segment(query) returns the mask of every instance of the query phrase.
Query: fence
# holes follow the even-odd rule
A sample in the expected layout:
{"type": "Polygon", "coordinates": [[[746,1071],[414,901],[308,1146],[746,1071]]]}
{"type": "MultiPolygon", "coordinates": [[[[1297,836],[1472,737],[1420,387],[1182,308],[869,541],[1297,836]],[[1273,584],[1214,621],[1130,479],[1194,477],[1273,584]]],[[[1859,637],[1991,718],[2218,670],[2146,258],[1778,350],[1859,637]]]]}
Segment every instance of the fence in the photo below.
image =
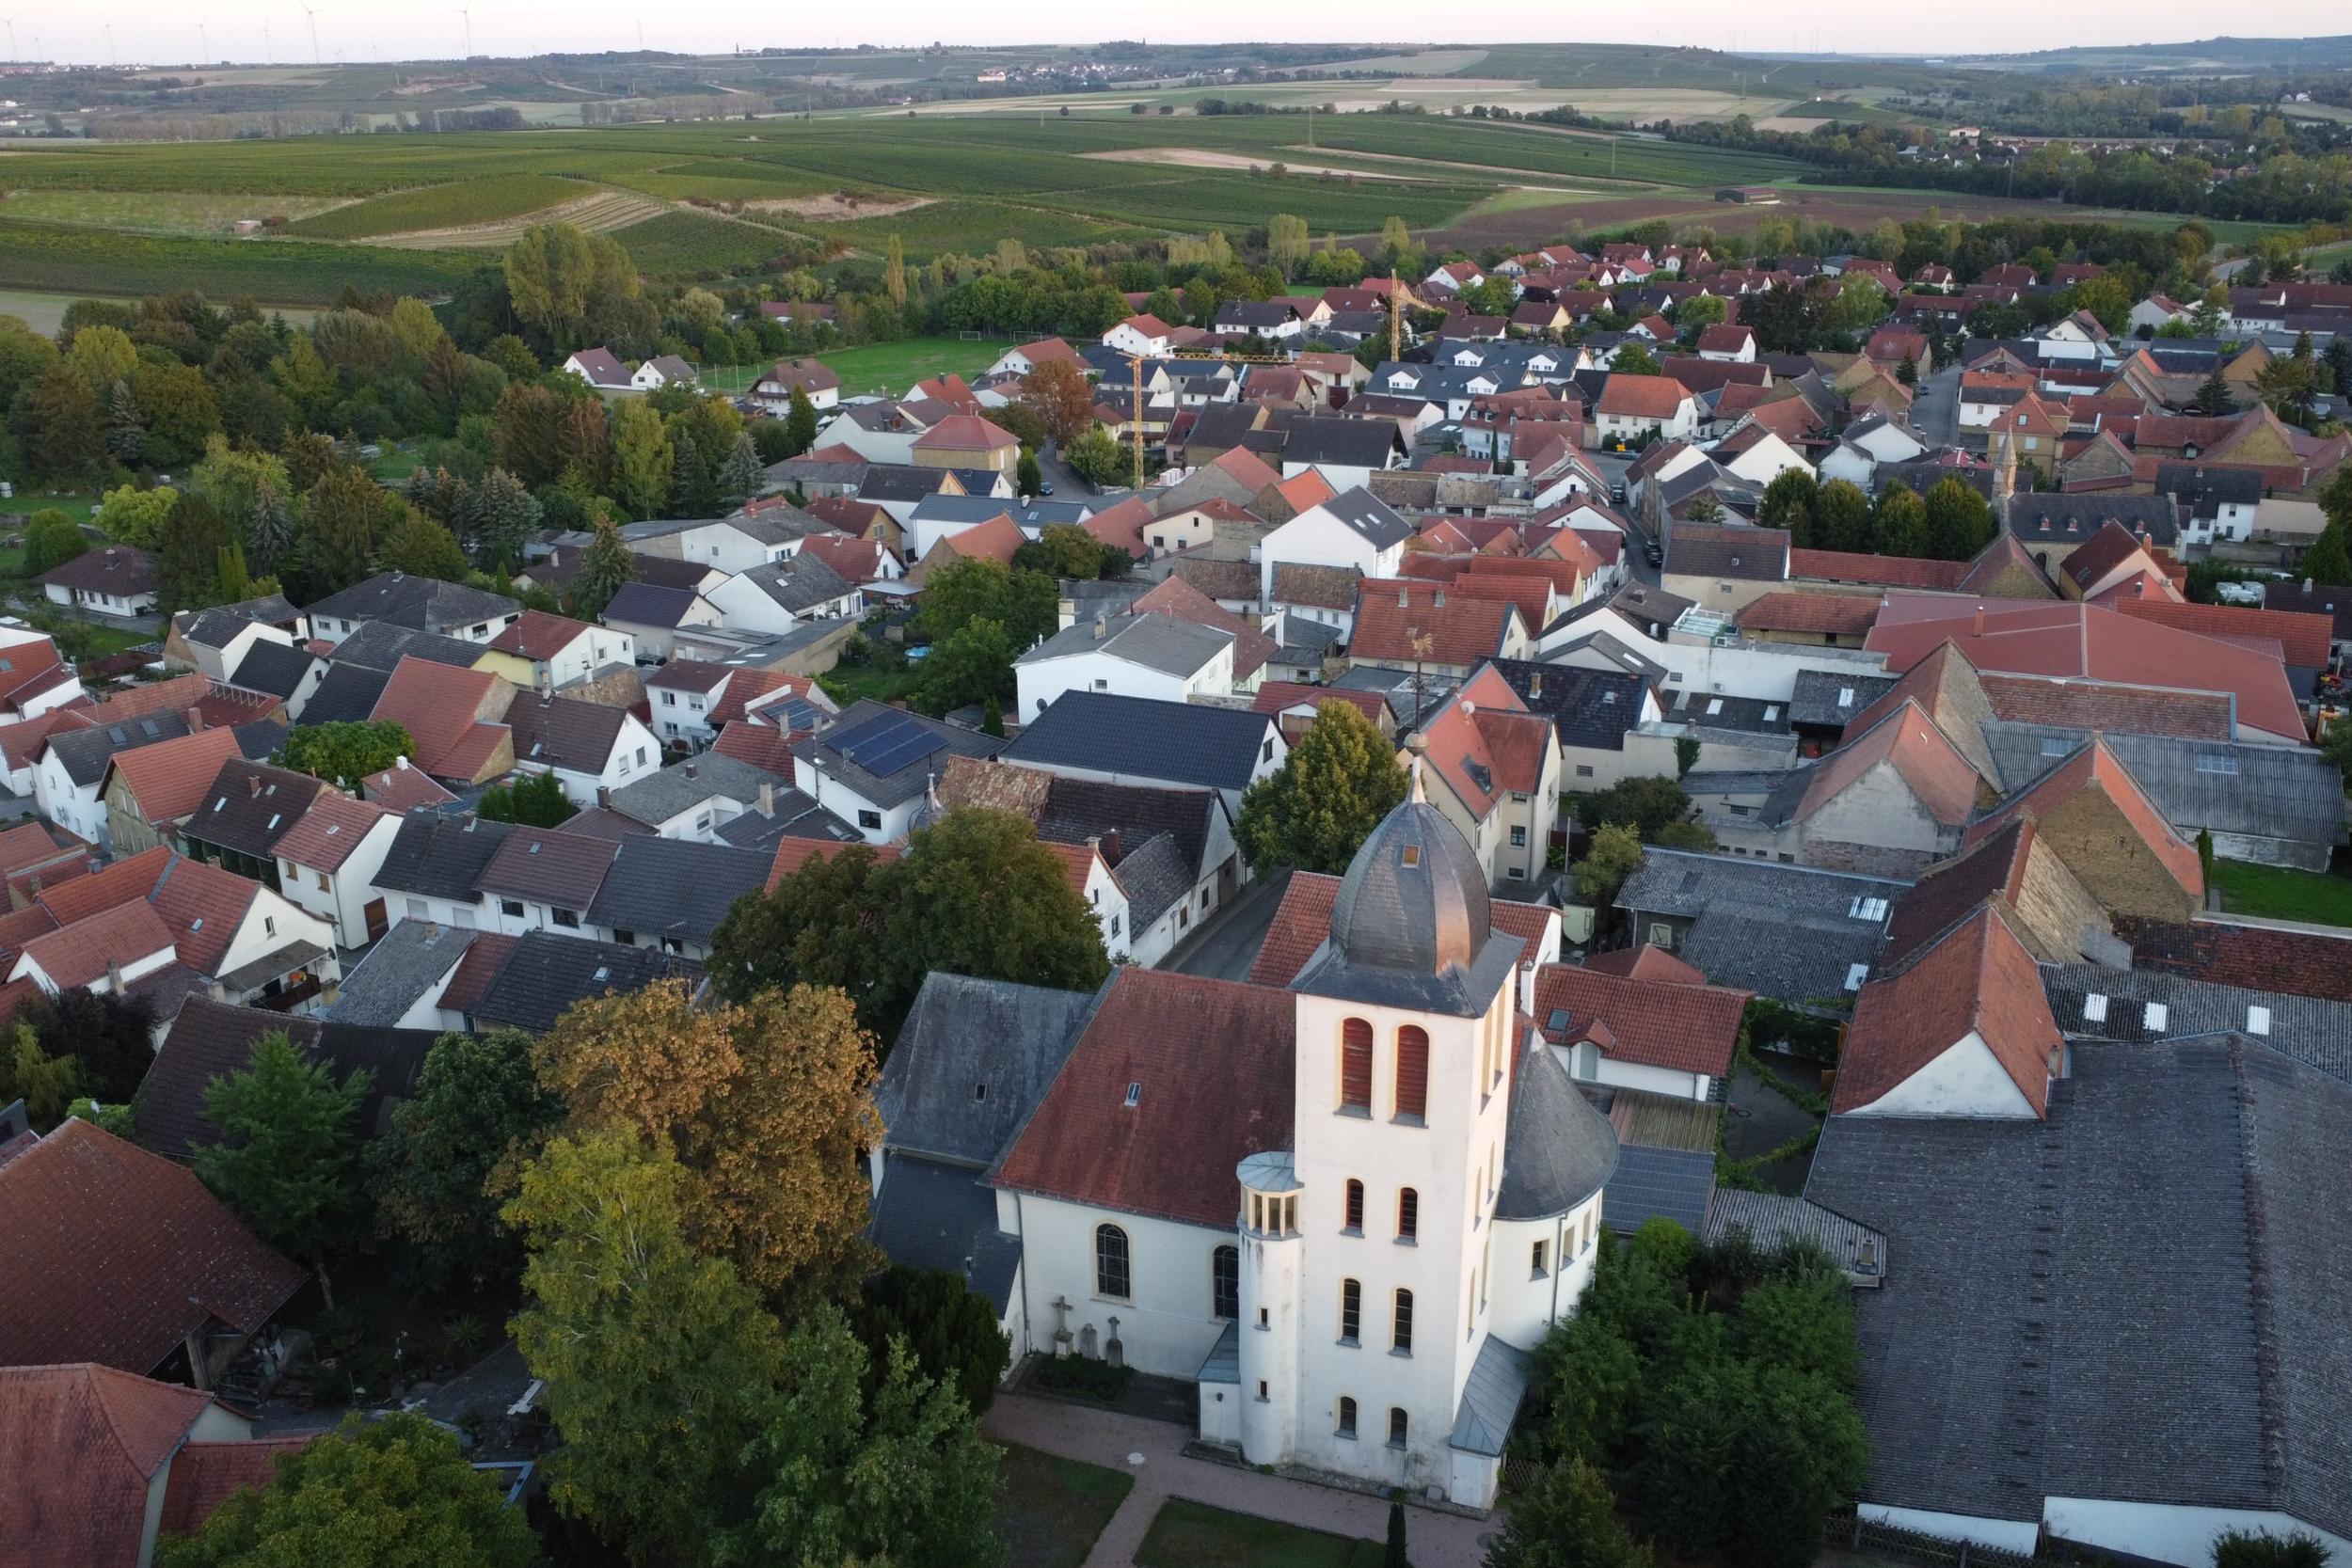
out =
{"type": "Polygon", "coordinates": [[[2081,1560],[2020,1554],[1981,1544],[1955,1541],[1855,1516],[1835,1514],[1826,1522],[1825,1542],[1831,1545],[1907,1561],[1950,1568],[2077,1568],[2081,1560]]]}

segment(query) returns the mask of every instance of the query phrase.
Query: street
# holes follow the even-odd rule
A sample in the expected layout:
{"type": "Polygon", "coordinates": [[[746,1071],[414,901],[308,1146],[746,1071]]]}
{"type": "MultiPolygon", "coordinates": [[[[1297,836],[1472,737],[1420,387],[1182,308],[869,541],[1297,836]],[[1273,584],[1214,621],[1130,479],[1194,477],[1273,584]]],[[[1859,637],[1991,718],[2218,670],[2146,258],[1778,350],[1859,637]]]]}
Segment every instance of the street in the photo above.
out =
{"type": "Polygon", "coordinates": [[[1957,362],[1940,369],[1918,384],[1912,410],[1912,425],[1931,450],[1958,444],[1958,392],[1961,370],[1957,362]]]}
{"type": "Polygon", "coordinates": [[[1212,919],[1171,954],[1162,967],[1179,973],[1234,981],[1246,980],[1279,905],[1291,873],[1286,870],[1250,883],[1239,895],[1215,911],[1212,919]]]}

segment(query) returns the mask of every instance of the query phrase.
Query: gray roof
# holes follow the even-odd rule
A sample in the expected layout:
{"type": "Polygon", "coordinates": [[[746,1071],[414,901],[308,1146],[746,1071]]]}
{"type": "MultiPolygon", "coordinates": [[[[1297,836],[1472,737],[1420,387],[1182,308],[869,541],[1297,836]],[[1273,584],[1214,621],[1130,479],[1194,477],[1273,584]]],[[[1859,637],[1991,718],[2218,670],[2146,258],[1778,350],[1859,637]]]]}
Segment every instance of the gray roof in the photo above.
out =
{"type": "Polygon", "coordinates": [[[1842,726],[1895,687],[1899,676],[1814,670],[1802,670],[1796,677],[1792,695],[1785,709],[1789,725],[1842,726]]]}
{"type": "Polygon", "coordinates": [[[1603,1197],[1603,1222],[1611,1230],[1629,1234],[1652,1217],[1670,1219],[1695,1235],[1702,1229],[1715,1188],[1715,1159],[1711,1150],[1692,1150],[1624,1144],[1603,1197]]]}
{"type": "Polygon", "coordinates": [[[866,699],[852,705],[820,733],[793,746],[794,755],[808,760],[825,777],[837,779],[862,798],[883,809],[924,794],[949,756],[992,757],[1006,750],[1006,743],[996,737],[866,699]],[[916,747],[912,738],[914,727],[929,733],[930,746],[916,747]],[[890,770],[877,773],[866,766],[867,761],[890,770]]]}
{"type": "Polygon", "coordinates": [[[703,971],[698,963],[657,949],[633,947],[560,932],[534,930],[522,934],[471,1015],[478,1024],[506,1024],[538,1034],[547,1031],[577,1002],[607,994],[638,991],[660,979],[684,979],[691,990],[699,989],[703,971]]]}
{"type": "Polygon", "coordinates": [[[929,974],[890,1053],[873,1094],[894,1159],[912,1152],[982,1168],[994,1163],[1057,1074],[1102,992],[1063,990],[937,972],[929,974]]]}
{"type": "Polygon", "coordinates": [[[1219,652],[1231,647],[1235,640],[1230,631],[1162,613],[1103,616],[1103,629],[1098,636],[1096,620],[1084,618],[1019,656],[1016,664],[1032,664],[1095,652],[1106,653],[1153,671],[1178,677],[1189,677],[1207,666],[1219,652]]]}
{"type": "Polygon", "coordinates": [[[2179,507],[2171,496],[2102,493],[2020,492],[2008,499],[2006,521],[2009,531],[2027,546],[2045,543],[2079,546],[2097,534],[2106,521],[2116,521],[2133,533],[2145,533],[2156,544],[2169,547],[2177,542],[2179,507]]]}
{"type": "Polygon", "coordinates": [[[713,930],[741,895],[763,890],[772,856],[764,852],[655,836],[634,836],[620,840],[613,862],[588,911],[589,923],[606,928],[707,946],[713,930]]]}
{"type": "Polygon", "coordinates": [[[1124,781],[1192,785],[1239,791],[1247,786],[1276,733],[1271,716],[1250,711],[1073,689],[1057,697],[1041,715],[1035,716],[1004,754],[1005,760],[1052,769],[1065,768],[1115,775],[1124,781]]]}
{"type": "Polygon", "coordinates": [[[356,665],[390,673],[403,657],[409,657],[458,668],[470,668],[485,655],[485,645],[389,622],[367,622],[336,644],[329,660],[334,666],[356,665]]]}
{"type": "Polygon", "coordinates": [[[1025,531],[1034,531],[1054,524],[1081,525],[1093,515],[1093,508],[1082,502],[1043,499],[1009,500],[988,496],[955,496],[942,493],[928,495],[916,504],[910,515],[910,522],[933,521],[976,524],[985,523],[1001,515],[1009,515],[1025,531]]]}
{"type": "Polygon", "coordinates": [[[1886,1238],[1881,1233],[1801,1197],[1776,1193],[1748,1191],[1727,1187],[1716,1192],[1707,1212],[1703,1236],[1709,1244],[1723,1242],[1734,1228],[1744,1230],[1759,1248],[1773,1249],[1790,1241],[1808,1240],[1820,1244],[1853,1277],[1874,1281],[1885,1274],[1887,1265],[1886,1238]]]}
{"type": "Polygon", "coordinates": [[[918,500],[940,490],[949,470],[909,465],[890,465],[875,464],[867,467],[857,491],[858,499],[876,502],[918,500]]]}
{"type": "Polygon", "coordinates": [[[779,776],[715,750],[669,766],[612,791],[608,803],[613,810],[654,828],[713,798],[723,798],[750,807],[757,801],[762,784],[775,786],[779,776]]]}
{"type": "Polygon", "coordinates": [[[1200,1367],[1197,1379],[1200,1383],[1239,1385],[1239,1320],[1232,1320],[1227,1322],[1218,1338],[1200,1367]]]}
{"type": "Polygon", "coordinates": [[[894,1263],[919,1270],[944,1270],[962,1276],[973,1291],[988,1298],[1000,1317],[1007,1310],[1022,1254],[1022,1239],[997,1229],[995,1192],[983,1183],[978,1170],[897,1154],[887,1160],[883,1183],[872,1205],[869,1238],[894,1263]]]}
{"type": "Polygon", "coordinates": [[[511,831],[510,824],[470,816],[452,817],[430,813],[413,813],[402,820],[375,879],[375,886],[388,891],[448,899],[466,904],[478,902],[478,879],[511,831]]]}
{"type": "Polygon", "coordinates": [[[1456,1420],[1449,1437],[1449,1446],[1465,1452],[1500,1457],[1528,1385],[1532,1358],[1490,1333],[1485,1338],[1465,1384],[1456,1420]]]}
{"type": "Polygon", "coordinates": [[[533,764],[601,775],[625,727],[628,709],[579,698],[524,693],[513,699],[502,720],[510,728],[516,765],[533,764]]]}
{"type": "Polygon", "coordinates": [[[1197,880],[1197,863],[1188,862],[1175,833],[1162,832],[1123,854],[1113,872],[1129,900],[1129,921],[1131,931],[1148,928],[1173,905],[1189,895],[1197,880]]]}
{"type": "Polygon", "coordinates": [[[2234,1032],[2332,1077],[2352,1083],[2352,1005],[2290,993],[2243,989],[2147,970],[2118,970],[2089,964],[2042,965],[2042,983],[2056,1024],[2069,1037],[2139,1045],[2234,1032]],[[2105,997],[2104,1005],[2090,1004],[2092,996],[2105,997]]]}
{"type": "Polygon", "coordinates": [[[337,1001],[325,1016],[338,1023],[389,1027],[396,1024],[415,1002],[453,970],[482,932],[480,927],[446,926],[420,919],[403,919],[394,924],[343,977],[337,1001]]]}
{"type": "Polygon", "coordinates": [[[1862,1370],[1856,1401],[1872,1442],[1866,1502],[2010,1520],[2039,1520],[2047,1497],[2284,1513],[2335,1535],[2352,1534],[2352,1336],[2344,1332],[2344,1303],[2352,1297],[2352,1166],[2337,1156],[2352,1140],[2352,1087],[2236,1037],[2153,1046],[2076,1046],[2042,1120],[1834,1117],[1823,1130],[1805,1196],[1885,1234],[1901,1265],[1858,1301],[1862,1370]]]}
{"type": "Polygon", "coordinates": [[[690,590],[631,580],[621,585],[606,607],[604,618],[607,624],[669,628],[679,626],[699,597],[690,590]]]}
{"type": "Polygon", "coordinates": [[[285,699],[294,696],[319,660],[308,649],[258,637],[230,676],[230,683],[248,690],[262,691],[285,699]]]}
{"type": "Polygon", "coordinates": [[[1520,943],[1493,930],[1486,874],[1472,847],[1433,805],[1410,799],[1392,810],[1358,848],[1334,899],[1327,941],[1293,984],[1301,992],[1467,1017],[1483,1015],[1499,987],[1508,981],[1520,943]]]}
{"type": "Polygon", "coordinates": [[[1553,1219],[1570,1213],[1611,1181],[1619,1165],[1620,1148],[1615,1132],[1577,1089],[1556,1054],[1531,1032],[1531,1045],[1523,1053],[1511,1088],[1504,1169],[1494,1212],[1497,1221],[1553,1219]]]}
{"type": "Polygon", "coordinates": [[[1492,659],[1487,662],[1518,695],[1529,709],[1550,720],[1563,748],[1622,752],[1626,733],[1641,722],[1647,682],[1640,675],[1629,672],[1603,671],[1515,659],[1492,659]]]}
{"type": "Polygon", "coordinates": [[[848,823],[799,790],[778,787],[771,797],[769,812],[763,814],[755,800],[743,813],[716,828],[720,840],[739,847],[771,847],[783,837],[821,838],[846,843],[861,841],[862,835],[848,823]]]}
{"type": "Polygon", "coordinates": [[[1343,640],[1343,634],[1341,627],[1286,611],[1282,616],[1279,630],[1279,643],[1283,650],[1309,653],[1320,657],[1343,640]]]}
{"type": "MultiPolygon", "coordinates": [[[[1377,551],[1401,543],[1415,531],[1411,524],[1363,486],[1356,486],[1321,502],[1319,509],[1338,518],[1377,551]]],[[[1386,438],[1393,438],[1392,426],[1367,424],[1361,421],[1340,421],[1359,429],[1378,431],[1386,438]]],[[[1285,448],[1284,461],[1304,461],[1293,448],[1285,448]]],[[[1293,447],[1296,440],[1297,427],[1294,425],[1293,447]]]]}
{"type": "Polygon", "coordinates": [[[1645,851],[1645,864],[1623,884],[1615,900],[1620,909],[1694,922],[1679,945],[1678,955],[1706,973],[1711,981],[1790,1003],[1843,996],[1850,965],[1876,958],[1895,900],[1910,882],[1726,856],[1652,847],[1645,851]],[[1873,919],[1854,915],[1855,900],[1883,899],[1888,912],[1873,919]]]}
{"type": "Polygon", "coordinates": [[[818,555],[803,551],[779,561],[752,567],[739,574],[739,578],[754,585],[779,607],[797,615],[855,593],[856,587],[818,555]]]}
{"type": "Polygon", "coordinates": [[[369,720],[389,679],[389,670],[330,660],[326,673],[304,705],[302,714],[305,723],[312,725],[342,721],[363,721],[369,720]]]}
{"type": "MultiPolygon", "coordinates": [[[[2170,823],[2190,838],[2200,827],[2211,832],[2332,846],[2344,837],[2344,781],[2341,772],[2312,749],[2169,737],[2102,731],[2108,748],[2170,823]]],[[[1992,720],[1979,725],[2008,793],[2013,795],[2090,743],[2091,731],[1992,720]]]]}
{"type": "Polygon", "coordinates": [[[162,711],[110,722],[103,721],[103,707],[96,710],[102,721],[95,729],[51,735],[47,742],[48,749],[59,758],[70,779],[78,785],[93,784],[103,777],[112,757],[118,752],[185,736],[189,732],[184,716],[177,711],[162,711]]]}
{"type": "Polygon", "coordinates": [[[1225,806],[1216,791],[1195,788],[1164,788],[1056,776],[1048,786],[1044,806],[1036,824],[1039,838],[1053,842],[1082,845],[1089,837],[1101,838],[1106,855],[1118,849],[1114,866],[1125,882],[1124,862],[1159,836],[1173,835],[1181,863],[1195,881],[1210,868],[1204,863],[1212,825],[1225,806]]]}
{"type": "Polygon", "coordinates": [[[379,574],[309,606],[309,615],[364,621],[386,621],[418,629],[436,632],[518,615],[521,607],[516,600],[465,585],[395,572],[379,574]]]}

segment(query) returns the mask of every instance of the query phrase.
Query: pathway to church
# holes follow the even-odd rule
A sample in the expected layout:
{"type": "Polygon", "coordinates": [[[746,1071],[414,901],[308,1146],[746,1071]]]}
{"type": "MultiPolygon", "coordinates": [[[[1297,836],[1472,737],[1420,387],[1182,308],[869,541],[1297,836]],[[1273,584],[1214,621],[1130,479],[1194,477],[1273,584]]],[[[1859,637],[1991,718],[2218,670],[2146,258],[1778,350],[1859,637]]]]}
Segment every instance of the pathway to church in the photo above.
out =
{"type": "MultiPolygon", "coordinates": [[[[1083,1568],[1132,1568],[1135,1554],[1164,1500],[1173,1497],[1309,1528],[1371,1540],[1385,1539],[1389,1506],[1375,1497],[1188,1457],[1182,1452],[1192,1433],[1182,1425],[1000,1391],[982,1422],[989,1437],[1128,1472],[1136,1482],[1098,1540],[1083,1568]],[[1128,1462],[1136,1452],[1145,1456],[1140,1466],[1128,1462]]],[[[1483,1560],[1481,1537],[1499,1529],[1500,1524],[1408,1507],[1408,1543],[1415,1568],[1477,1568],[1483,1560]]]]}

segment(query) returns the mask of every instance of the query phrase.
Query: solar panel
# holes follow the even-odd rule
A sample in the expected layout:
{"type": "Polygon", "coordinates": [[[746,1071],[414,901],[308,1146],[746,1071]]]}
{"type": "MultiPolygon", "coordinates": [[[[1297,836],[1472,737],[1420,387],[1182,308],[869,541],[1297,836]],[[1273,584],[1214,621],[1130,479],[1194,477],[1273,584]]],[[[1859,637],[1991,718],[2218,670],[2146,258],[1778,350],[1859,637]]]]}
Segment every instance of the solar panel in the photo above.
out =
{"type": "Polygon", "coordinates": [[[771,705],[769,710],[788,732],[799,732],[815,729],[820,711],[810,702],[799,697],[787,697],[771,705]]]}
{"type": "Polygon", "coordinates": [[[877,776],[890,776],[911,766],[940,747],[937,738],[920,723],[902,713],[884,714],[856,727],[850,735],[832,741],[834,751],[877,776]]]}

